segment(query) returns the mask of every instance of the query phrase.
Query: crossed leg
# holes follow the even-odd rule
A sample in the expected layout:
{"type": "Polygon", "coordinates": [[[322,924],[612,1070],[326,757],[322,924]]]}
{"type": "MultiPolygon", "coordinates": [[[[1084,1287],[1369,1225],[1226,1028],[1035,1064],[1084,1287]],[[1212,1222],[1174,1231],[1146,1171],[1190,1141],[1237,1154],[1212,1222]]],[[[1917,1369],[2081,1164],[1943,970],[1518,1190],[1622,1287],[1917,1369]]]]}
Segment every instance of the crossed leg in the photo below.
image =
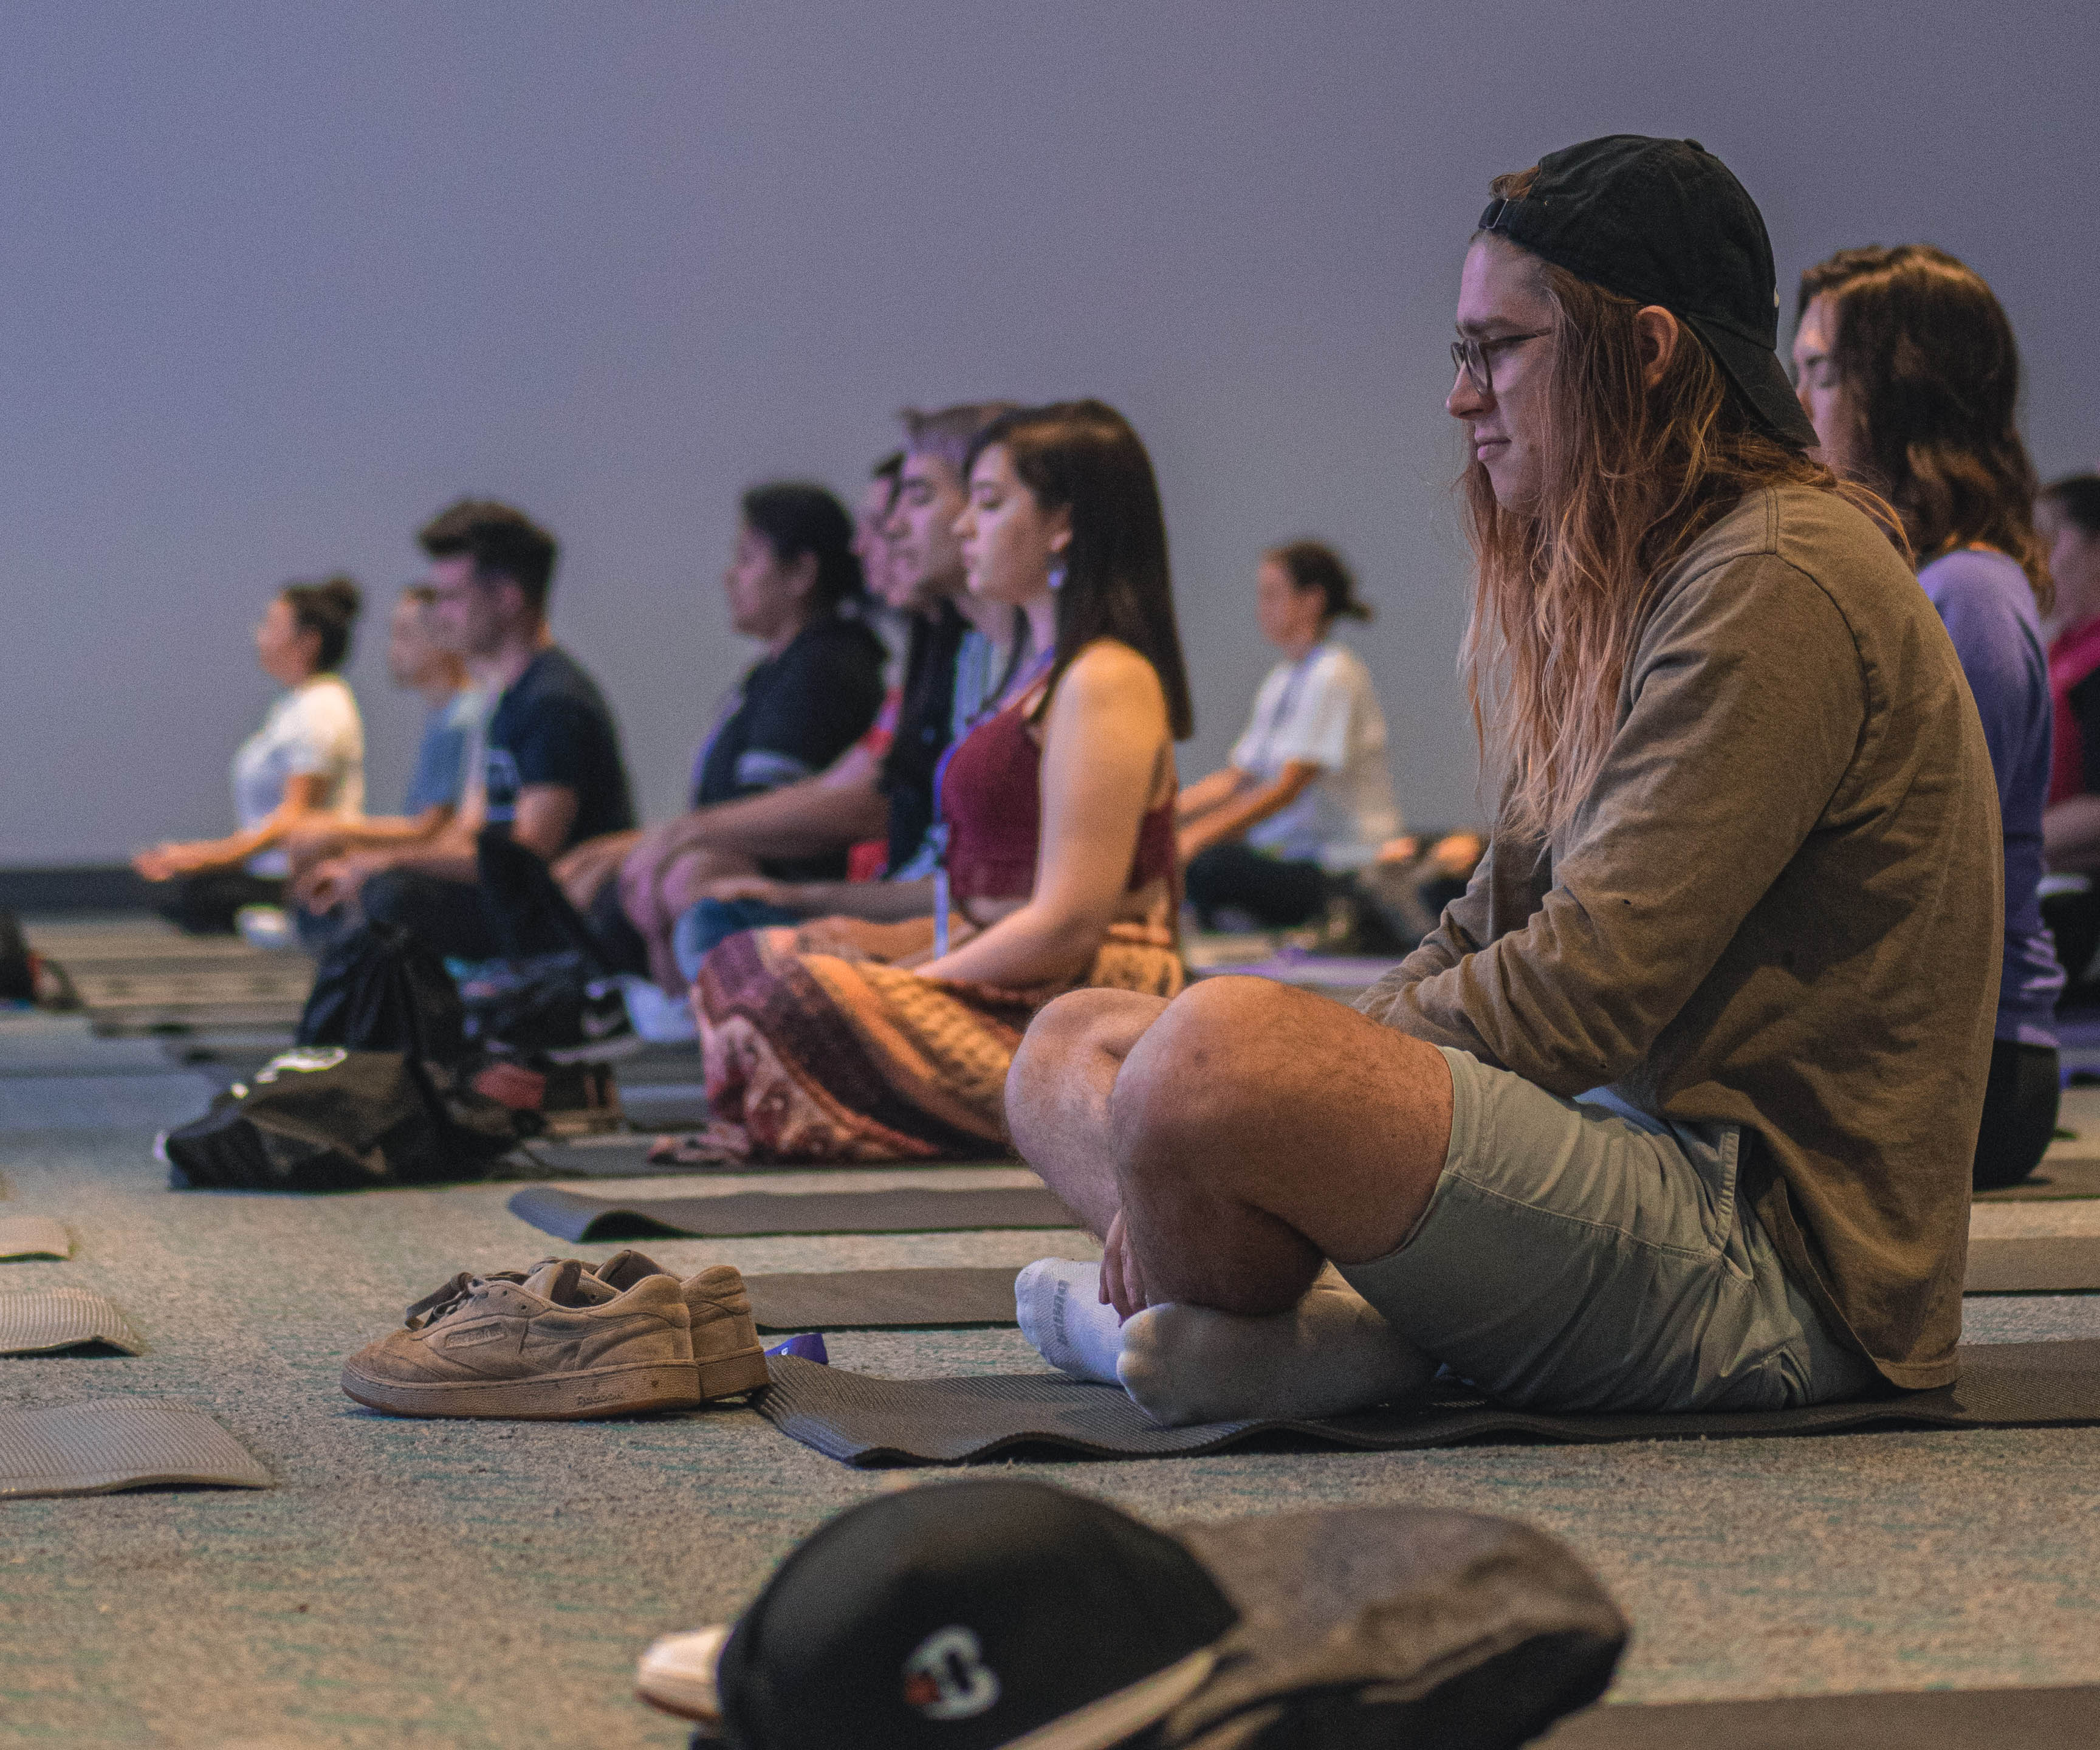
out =
{"type": "Polygon", "coordinates": [[[1320,1404],[1423,1377],[1425,1360],[1322,1266],[1367,1262],[1396,1249],[1428,1207],[1449,1143],[1453,1090],[1440,1053],[1327,999],[1264,980],[1219,977],[1199,983],[1171,1002],[1114,991],[1076,992],[1045,1007],[1026,1036],[1007,1082],[1008,1122],[1021,1153],[1107,1245],[1100,1280],[1127,1326],[1110,1323],[1079,1303],[1075,1276],[1023,1277],[1022,1300],[1037,1295],[1040,1326],[1054,1296],[1057,1329],[1078,1332],[1080,1369],[1100,1378],[1112,1357],[1117,1378],[1161,1419],[1189,1420],[1222,1406],[1285,1413],[1261,1394],[1288,1385],[1300,1413],[1312,1388],[1320,1404]],[[1224,1369],[1237,1380],[1198,1378],[1224,1369]]]}

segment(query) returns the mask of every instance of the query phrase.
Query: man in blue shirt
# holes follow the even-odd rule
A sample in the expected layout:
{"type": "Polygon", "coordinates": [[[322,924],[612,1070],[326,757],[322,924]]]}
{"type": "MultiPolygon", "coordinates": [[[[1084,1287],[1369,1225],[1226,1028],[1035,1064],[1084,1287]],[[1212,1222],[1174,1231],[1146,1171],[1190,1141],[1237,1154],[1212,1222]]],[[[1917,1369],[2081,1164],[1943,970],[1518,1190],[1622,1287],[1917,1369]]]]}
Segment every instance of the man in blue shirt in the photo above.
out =
{"type": "Polygon", "coordinates": [[[635,820],[615,724],[594,681],[552,638],[546,606],[558,549],[554,539],[515,509],[488,500],[461,500],[435,518],[417,537],[430,560],[430,614],[439,639],[461,655],[475,681],[496,700],[486,730],[481,805],[459,809],[441,832],[421,844],[355,852],[319,866],[307,879],[304,897],[318,910],[355,901],[366,917],[400,924],[446,956],[471,959],[560,951],[571,945],[549,920],[544,928],[491,913],[477,879],[477,835],[486,827],[546,862],[580,840],[631,828],[635,820]]]}

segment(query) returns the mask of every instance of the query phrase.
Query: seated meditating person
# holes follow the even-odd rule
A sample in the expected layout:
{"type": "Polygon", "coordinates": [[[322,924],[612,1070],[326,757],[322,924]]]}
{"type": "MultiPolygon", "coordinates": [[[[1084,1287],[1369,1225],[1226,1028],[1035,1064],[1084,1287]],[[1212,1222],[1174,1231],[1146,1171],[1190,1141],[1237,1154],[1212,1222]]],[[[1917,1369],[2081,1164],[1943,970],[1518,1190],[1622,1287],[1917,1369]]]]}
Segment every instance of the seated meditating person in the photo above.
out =
{"type": "Polygon", "coordinates": [[[968,497],[957,526],[970,591],[1026,613],[1039,656],[944,760],[937,787],[950,910],[895,924],[836,918],[731,936],[703,961],[692,995],[713,1125],[694,1152],[810,1162],[977,1157],[1006,1148],[1001,1096],[1007,1065],[1031,1013],[1061,991],[1096,985],[1168,997],[1180,987],[1172,831],[1175,741],[1190,733],[1190,709],[1171,593],[1163,521],[1149,456],[1125,420],[1101,402],[1083,401],[1010,412],[982,432],[968,462],[968,497]]]}
{"type": "Polygon", "coordinates": [[[1774,267],[1762,215],[1723,165],[1695,143],[1619,135],[1582,143],[1497,181],[1460,272],[1454,382],[1445,404],[1469,439],[1462,493],[1477,568],[1467,659],[1498,803],[1488,853],[1435,932],[1351,1007],[1263,978],[1207,978],[1172,1000],[1121,990],[1070,994],[1038,1014],[1011,1070],[1007,1112],[1020,1153],[1105,1242],[1101,1265],[1043,1259],[1016,1285],[1021,1326],[1052,1363],[1114,1383],[1162,1421],[1340,1412],[1417,1391],[1439,1364],[1506,1403],[1575,1412],[1771,1409],[1947,1382],[1957,1375],[1972,1159],[1990,1063],[2003,914],[1995,780],[1985,734],[1945,628],[1885,531],[1894,514],[1807,455],[1816,437],[1777,358],[1774,267]]]}
{"type": "MultiPolygon", "coordinates": [[[[761,643],[764,652],[721,702],[693,765],[690,807],[698,809],[771,792],[821,774],[867,733],[882,703],[886,650],[859,613],[866,597],[852,518],[834,496],[821,485],[773,482],[743,493],[733,555],[721,580],[734,630],[761,643]]],[[[640,973],[648,964],[647,945],[624,915],[619,873],[643,835],[633,829],[585,840],[555,862],[553,872],[570,902],[586,917],[611,970],[640,973]]],[[[845,846],[808,854],[757,858],[757,872],[786,878],[841,878],[845,872],[845,846]]]]}
{"type": "Polygon", "coordinates": [[[319,583],[290,583],[273,597],[254,633],[258,661],[267,675],[288,690],[272,703],[261,728],[239,746],[232,765],[236,832],[223,839],[159,844],[135,855],[132,866],[149,881],[172,884],[157,910],[188,932],[230,933],[241,907],[283,904],[289,866],[285,846],[287,837],[308,824],[351,822],[363,813],[364,738],[355,699],[338,672],[350,653],[351,630],[361,603],[355,582],[340,575],[319,583]]]}
{"type": "Polygon", "coordinates": [[[1972,1172],[1976,1190],[1995,1189],[2030,1176],[2054,1134],[2061,1090],[2054,1011],[2065,979],[2041,914],[2043,820],[2052,756],[2052,705],[2041,621],[2053,601],[2045,552],[2033,522],[2036,474],[2016,425],[2019,356],[2010,321],[1988,283],[1957,259],[1930,245],[1846,249],[1802,276],[1793,350],[1799,397],[1817,432],[1823,459],[1844,476],[1872,488],[1898,513],[1925,592],[1947,626],[1981,716],[1996,778],[2003,853],[2004,950],[1989,1073],[1972,1172]]]}
{"type": "Polygon", "coordinates": [[[2045,857],[2052,874],[2043,910],[2070,983],[2067,1001],[2089,1004],[2100,992],[2094,984],[2094,960],[2100,950],[2100,474],[2082,474],[2059,478],[2043,489],[2036,503],[2036,521],[2055,593],[2048,664],[2054,711],[2054,752],[2050,785],[2042,822],[2045,857]]]}
{"type": "Polygon", "coordinates": [[[412,584],[403,590],[390,618],[386,663],[389,677],[395,687],[421,695],[426,711],[415,760],[399,815],[311,820],[290,831],[285,841],[295,891],[306,870],[352,847],[418,842],[431,838],[457,815],[478,787],[485,699],[468,684],[464,663],[436,639],[430,611],[435,594],[428,584],[412,584]]]}
{"type": "MultiPolygon", "coordinates": [[[[1013,613],[1002,604],[980,602],[965,591],[954,525],[964,505],[964,466],[972,442],[1006,403],[964,403],[928,413],[909,409],[901,416],[906,446],[880,531],[885,546],[880,600],[911,626],[897,719],[885,747],[858,743],[823,773],[770,793],[713,804],[646,831],[622,866],[620,879],[626,915],[648,945],[651,976],[665,990],[683,993],[706,950],[739,928],[809,915],[791,905],[786,884],[749,874],[757,858],[808,857],[882,840],[887,849],[882,873],[889,879],[923,883],[930,872],[933,772],[945,750],[1022,657],[1013,613]],[[713,883],[735,876],[739,888],[712,897],[713,883]]],[[[912,895],[907,910],[923,914],[931,905],[930,884],[912,895]]],[[[796,884],[827,891],[838,883],[796,884]]]]}
{"type": "Polygon", "coordinates": [[[1329,547],[1301,540],[1264,554],[1257,575],[1256,613],[1263,637],[1283,655],[1260,686],[1248,723],[1224,766],[1182,789],[1176,806],[1188,897],[1202,928],[1290,928],[1322,919],[1335,878],[1367,866],[1402,830],[1388,768],[1387,728],[1369,670],[1357,655],[1331,636],[1337,619],[1370,619],[1349,570],[1329,547]]]}
{"type": "Polygon", "coordinates": [[[471,961],[567,952],[574,946],[569,930],[552,917],[520,917],[484,896],[478,868],[479,835],[488,831],[549,864],[575,843],[634,824],[616,725],[594,681],[553,638],[547,607],[558,549],[554,539],[516,509],[492,501],[462,500],[439,514],[417,536],[430,562],[432,624],[439,642],[458,653],[476,684],[493,700],[483,734],[479,808],[463,809],[427,840],[356,848],[317,864],[302,880],[301,897],[315,911],[342,910],[404,928],[442,956],[471,961]]]}

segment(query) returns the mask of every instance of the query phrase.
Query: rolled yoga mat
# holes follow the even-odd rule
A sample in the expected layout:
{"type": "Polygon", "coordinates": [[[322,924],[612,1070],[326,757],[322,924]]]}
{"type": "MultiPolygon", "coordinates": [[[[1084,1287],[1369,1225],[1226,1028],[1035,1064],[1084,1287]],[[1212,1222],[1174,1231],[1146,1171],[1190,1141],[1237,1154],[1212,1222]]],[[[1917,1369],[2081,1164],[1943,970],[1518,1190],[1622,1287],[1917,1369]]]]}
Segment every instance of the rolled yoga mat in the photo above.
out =
{"type": "Polygon", "coordinates": [[[2032,1176],[2012,1186],[1977,1194],[1974,1201],[1982,1202],[2074,1200],[2100,1198],[2100,1157],[2045,1158],[2032,1176]]]}
{"type": "Polygon", "coordinates": [[[60,1287],[32,1291],[0,1293],[0,1355],[46,1354],[101,1345],[135,1356],[144,1353],[145,1346],[119,1308],[104,1296],[81,1288],[60,1287]]]}
{"type": "Polygon", "coordinates": [[[1872,1426],[1970,1427],[2100,1423],[2100,1339],[1963,1347],[1960,1380],[1934,1391],[1782,1411],[1662,1414],[1561,1415],[1507,1408],[1459,1386],[1440,1390],[1427,1401],[1329,1418],[1257,1420],[1170,1428],[1154,1424],[1118,1389],[1055,1376],[1017,1375],[895,1381],[783,1357],[771,1364],[773,1383],[752,1400],[758,1412],[795,1440],[853,1466],[979,1461],[1020,1446],[1048,1446],[1099,1458],[1191,1456],[1222,1450],[1260,1435],[1281,1435],[1367,1450],[1419,1450],[1511,1435],[1578,1444],[1674,1438],[1716,1439],[1828,1434],[1872,1426]]]}
{"type": "MultiPolygon", "coordinates": [[[[906,1329],[1014,1325],[1013,1268],[998,1267],[854,1270],[748,1276],[746,1280],[760,1325],[769,1329],[906,1329]]],[[[2100,1239],[2008,1239],[1973,1241],[1967,1293],[2066,1293],[2100,1290],[2100,1239]]],[[[693,1201],[771,1201],[779,1203],[906,1195],[902,1193],[815,1193],[805,1197],[751,1193],[693,1201]]],[[[960,1198],[1029,1194],[957,1191],[923,1194],[960,1198]]],[[[788,1230],[769,1227],[746,1232],[826,1231],[814,1228],[788,1230]]],[[[615,1235],[597,1229],[589,1237],[608,1240],[615,1235]]]]}
{"type": "Polygon", "coordinates": [[[543,1231],[573,1243],[656,1236],[713,1237],[788,1234],[872,1233],[1077,1228],[1079,1221],[1050,1192],[1038,1186],[980,1188],[917,1188],[793,1193],[748,1192],[664,1200],[602,1198],[537,1185],[512,1195],[510,1212],[543,1231]]]}
{"type": "Polygon", "coordinates": [[[2100,1236],[2061,1236],[2058,1237],[1971,1238],[1969,1247],[1964,1294],[2068,1294],[2100,1292],[2100,1236]]]}
{"type": "Polygon", "coordinates": [[[753,1275],[744,1277],[758,1327],[770,1330],[940,1328],[1014,1324],[1014,1268],[946,1267],[863,1270],[753,1275]]]}
{"type": "Polygon", "coordinates": [[[66,1227],[55,1219],[37,1216],[0,1217],[0,1262],[30,1258],[70,1259],[73,1245],[66,1227]]]}
{"type": "Polygon", "coordinates": [[[2100,1739],[2100,1686],[1971,1690],[1933,1690],[1652,1705],[1604,1705],[1574,1715],[1538,1740],[1538,1750],[2088,1750],[2100,1739]]]}
{"type": "Polygon", "coordinates": [[[95,1493],[134,1488],[189,1484],[260,1488],[274,1486],[272,1476],[224,1429],[200,1408],[181,1400],[111,1397],[33,1410],[0,1412],[0,1499],[95,1493]]]}

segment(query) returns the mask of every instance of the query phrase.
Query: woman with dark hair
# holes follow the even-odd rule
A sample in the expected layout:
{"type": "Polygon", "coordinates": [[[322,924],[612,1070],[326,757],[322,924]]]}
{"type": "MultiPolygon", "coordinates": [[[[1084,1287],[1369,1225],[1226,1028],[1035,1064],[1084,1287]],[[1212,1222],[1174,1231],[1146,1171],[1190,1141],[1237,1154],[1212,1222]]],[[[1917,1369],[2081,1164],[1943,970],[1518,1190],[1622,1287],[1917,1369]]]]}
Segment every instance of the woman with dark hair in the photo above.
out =
{"type": "Polygon", "coordinates": [[[1369,671],[1360,658],[1330,635],[1338,619],[1370,619],[1371,610],[1358,598],[1352,575],[1330,547],[1303,539],[1265,553],[1257,575],[1256,613],[1263,637],[1283,655],[1260,685],[1246,728],[1233,747],[1227,765],[1181,790],[1176,809],[1189,896],[1204,928],[1217,928],[1219,913],[1230,908],[1261,928],[1286,928],[1319,919],[1326,911],[1335,880],[1370,865],[1402,829],[1388,765],[1386,725],[1369,671]]]}
{"type": "Polygon", "coordinates": [[[2100,874],[2100,474],[2089,473],[2062,478],[2043,489],[2036,503],[2036,533],[2044,544],[2055,597],[2048,664],[2054,718],[2054,754],[2048,803],[2042,821],[2044,853],[2054,876],[2043,908],[2070,983],[2069,1000],[2089,1002],[2096,995],[2090,969],[2100,945],[2100,897],[2093,878],[2100,874]]]}
{"type": "MultiPolygon", "coordinates": [[[[760,641],[764,653],[721,702],[693,765],[688,804],[695,809],[772,791],[824,769],[867,730],[883,703],[885,649],[858,612],[864,592],[853,519],[833,494],[819,485],[775,482],[744,492],[735,549],[722,581],[735,631],[760,641]]],[[[591,840],[563,854],[553,871],[570,901],[590,918],[593,932],[620,970],[636,974],[668,959],[668,930],[685,905],[668,903],[632,918],[624,911],[619,870],[643,835],[639,829],[591,840]]],[[[841,852],[753,864],[712,853],[712,875],[757,872],[786,879],[836,878],[845,872],[841,852]]]]}
{"type": "Polygon", "coordinates": [[[1825,460],[1843,477],[1873,489],[1895,509],[1926,593],[1947,627],[1983,721],[1998,789],[2005,859],[2004,955],[1990,1069],[1972,1175],[1978,1191],[2016,1183],[2034,1171],[2054,1131],[2060,1086],[2054,1011],[2065,979],[2040,910],[2044,807],[2051,782],[2052,705],[2041,621],[2053,603],[2049,567],[2032,518],[2036,475],[2015,424],[2020,364],[2011,325],[1987,282],[1957,258],[1932,246],[1844,249],[1802,276],[1793,350],[1799,396],[1825,460]]]}
{"type": "Polygon", "coordinates": [[[1088,985],[1174,994],[1184,977],[1176,936],[1173,743],[1191,733],[1191,712],[1171,592],[1164,524],[1149,457],[1123,417],[1095,400],[1009,412],[986,429],[968,456],[968,505],[957,523],[970,591],[1023,612],[1038,656],[943,760],[936,791],[946,848],[931,916],[899,925],[836,918],[730,937],[704,961],[692,994],[714,1125],[680,1147],[690,1154],[815,1162],[966,1158],[1006,1149],[1002,1093],[1006,1069],[1030,1016],[1057,994],[1088,985]]]}
{"type": "Polygon", "coordinates": [[[158,910],[187,931],[197,933],[229,933],[243,906],[280,905],[289,866],[282,842],[293,829],[329,817],[354,821],[364,812],[364,738],[356,700],[338,671],[347,658],[361,597],[354,581],[338,575],[319,583],[289,583],[272,599],[254,633],[258,660],[265,672],[288,690],[271,706],[261,729],[239,746],[232,764],[232,787],[239,831],[218,840],[162,844],[135,855],[132,866],[150,882],[177,884],[158,910]]]}

